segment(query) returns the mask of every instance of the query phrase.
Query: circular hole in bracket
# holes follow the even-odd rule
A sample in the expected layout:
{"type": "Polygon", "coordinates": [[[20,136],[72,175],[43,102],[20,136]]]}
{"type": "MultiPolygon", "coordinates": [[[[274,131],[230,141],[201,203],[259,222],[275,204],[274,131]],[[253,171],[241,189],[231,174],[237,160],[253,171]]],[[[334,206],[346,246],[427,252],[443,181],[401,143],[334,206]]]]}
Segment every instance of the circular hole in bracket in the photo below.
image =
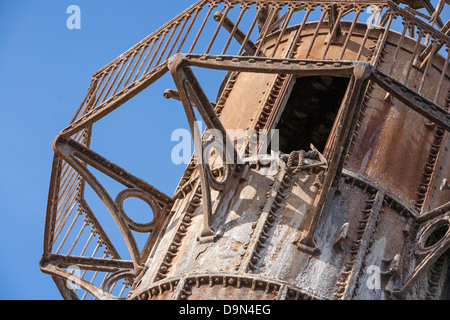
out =
{"type": "Polygon", "coordinates": [[[124,199],[123,205],[123,209],[126,215],[132,220],[140,224],[145,224],[153,220],[153,211],[149,207],[147,203],[140,199],[135,197],[131,197],[124,199]]]}
{"type": "Polygon", "coordinates": [[[220,144],[215,141],[209,141],[204,148],[203,160],[207,163],[207,174],[210,182],[211,188],[218,191],[222,191],[226,182],[230,176],[232,169],[232,165],[227,163],[226,156],[220,144]]]}
{"type": "Polygon", "coordinates": [[[420,238],[420,246],[422,250],[427,250],[433,248],[439,244],[450,232],[450,221],[444,220],[439,220],[424,230],[420,238]]]}
{"type": "MultiPolygon", "coordinates": [[[[143,233],[152,232],[154,227],[155,219],[159,218],[160,212],[160,208],[155,200],[151,196],[144,192],[140,190],[134,189],[128,189],[123,191],[117,196],[116,200],[116,204],[120,212],[121,216],[124,220],[131,230],[143,233]],[[136,218],[142,218],[142,216],[146,216],[150,217],[150,222],[146,223],[141,223],[137,222],[128,215],[124,207],[124,203],[128,198],[127,204],[127,209],[131,209],[130,212],[140,211],[136,218]],[[148,214],[148,207],[150,207],[152,214],[148,214]],[[144,201],[144,206],[140,202],[144,201]],[[145,209],[145,203],[148,206],[145,209]],[[144,213],[142,213],[144,209],[144,213]]],[[[134,214],[133,217],[137,215],[134,214]]]]}

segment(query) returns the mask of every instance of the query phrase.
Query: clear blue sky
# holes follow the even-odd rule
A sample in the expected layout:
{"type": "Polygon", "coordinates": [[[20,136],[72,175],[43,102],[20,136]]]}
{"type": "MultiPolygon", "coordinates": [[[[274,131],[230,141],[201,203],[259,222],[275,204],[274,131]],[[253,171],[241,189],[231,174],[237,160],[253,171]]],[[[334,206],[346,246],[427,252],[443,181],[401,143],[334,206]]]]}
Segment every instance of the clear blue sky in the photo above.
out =
{"type": "MultiPolygon", "coordinates": [[[[67,126],[87,91],[93,73],[124,52],[194,2],[189,0],[151,1],[145,0],[121,1],[97,0],[93,1],[65,0],[0,0],[0,122],[0,133],[3,140],[0,155],[0,299],[62,299],[50,277],[40,272],[38,265],[43,249],[43,234],[53,152],[51,146],[58,132],[67,126]],[[81,8],[81,30],[70,30],[66,27],[67,7],[74,4],[81,8]]],[[[166,77],[161,83],[144,92],[122,108],[117,110],[94,128],[92,148],[99,153],[172,196],[185,166],[175,166],[170,160],[170,152],[175,143],[170,140],[172,131],[177,128],[188,128],[180,102],[164,100],[161,95],[166,88],[174,88],[172,80],[166,77]]]]}

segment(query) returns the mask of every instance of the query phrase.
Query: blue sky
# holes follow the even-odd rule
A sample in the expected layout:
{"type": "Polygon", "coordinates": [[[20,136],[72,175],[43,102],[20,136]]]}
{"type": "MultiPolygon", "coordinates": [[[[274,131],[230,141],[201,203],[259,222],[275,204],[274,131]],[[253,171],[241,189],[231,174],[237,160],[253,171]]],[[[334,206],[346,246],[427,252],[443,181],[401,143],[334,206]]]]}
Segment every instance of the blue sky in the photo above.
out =
{"type": "MultiPolygon", "coordinates": [[[[0,0],[0,46],[1,50],[0,69],[0,133],[3,139],[0,155],[0,299],[62,299],[50,276],[41,273],[38,266],[43,249],[43,234],[53,152],[51,146],[58,132],[67,126],[87,91],[92,74],[141,40],[194,2],[185,0],[155,1],[142,0],[124,1],[6,0],[0,0]],[[70,15],[66,13],[67,7],[74,4],[81,8],[81,30],[69,30],[66,26],[66,21],[70,15]]],[[[188,128],[180,102],[164,100],[161,95],[166,88],[175,88],[171,79],[167,77],[149,92],[145,91],[135,99],[94,127],[93,149],[104,156],[171,195],[185,167],[173,165],[170,159],[170,151],[174,144],[170,139],[172,131],[177,128],[188,128]]]]}

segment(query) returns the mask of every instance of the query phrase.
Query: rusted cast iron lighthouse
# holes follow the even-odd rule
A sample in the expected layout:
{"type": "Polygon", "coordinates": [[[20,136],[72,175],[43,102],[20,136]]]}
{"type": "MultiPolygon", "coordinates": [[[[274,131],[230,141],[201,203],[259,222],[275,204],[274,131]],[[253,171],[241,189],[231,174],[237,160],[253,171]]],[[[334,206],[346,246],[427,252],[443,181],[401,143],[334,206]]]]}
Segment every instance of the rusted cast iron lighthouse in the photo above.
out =
{"type": "MultiPolygon", "coordinates": [[[[55,152],[46,221],[44,251],[40,264],[41,271],[51,275],[64,298],[139,299],[447,299],[450,237],[450,193],[447,181],[450,175],[449,130],[449,22],[442,21],[447,8],[445,1],[375,1],[201,0],[93,75],[89,91],[70,125],[59,134],[53,146],[55,152]],[[221,132],[225,141],[235,140],[228,129],[259,132],[258,138],[276,128],[279,134],[279,151],[269,155],[273,166],[269,171],[262,153],[216,167],[192,160],[171,197],[90,150],[91,128],[98,121],[162,77],[166,72],[172,75],[177,90],[166,90],[166,97],[181,100],[193,135],[198,135],[194,107],[208,128],[221,132]],[[87,184],[93,189],[114,218],[126,242],[130,260],[121,257],[83,195],[87,184]],[[216,101],[210,102],[190,67],[196,67],[228,71],[216,101]],[[136,223],[123,210],[123,201],[131,196],[145,201],[153,211],[153,221],[146,224],[136,223]],[[95,177],[91,167],[121,183],[124,190],[116,195],[109,194],[95,177]],[[136,244],[134,232],[148,234],[148,240],[141,251],[136,244]],[[67,286],[68,278],[79,285],[77,292],[67,286]],[[96,240],[97,244],[92,255],[85,249],[96,240]]],[[[197,155],[214,140],[206,133],[195,144],[197,155]]],[[[250,139],[237,139],[233,145],[236,150],[249,150],[250,139]]]]}

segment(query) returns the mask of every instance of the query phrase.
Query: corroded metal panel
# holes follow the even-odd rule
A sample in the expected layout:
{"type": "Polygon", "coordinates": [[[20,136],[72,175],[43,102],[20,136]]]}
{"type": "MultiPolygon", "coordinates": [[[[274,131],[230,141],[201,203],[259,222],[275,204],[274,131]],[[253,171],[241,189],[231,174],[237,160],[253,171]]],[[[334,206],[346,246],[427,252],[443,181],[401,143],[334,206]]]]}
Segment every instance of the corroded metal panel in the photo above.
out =
{"type": "MultiPolygon", "coordinates": [[[[399,101],[388,96],[387,92],[376,85],[370,85],[367,93],[363,108],[347,162],[350,169],[363,175],[392,190],[407,202],[415,201],[419,210],[427,189],[427,181],[432,175],[434,168],[430,164],[430,150],[437,146],[440,150],[440,145],[436,144],[436,130],[426,118],[419,117],[399,101]],[[394,144],[392,141],[400,142],[394,144]]],[[[410,62],[413,58],[411,52],[414,48],[415,43],[410,39],[403,39],[404,47],[398,51],[394,43],[398,42],[400,35],[394,34],[388,39],[382,59],[378,65],[380,69],[390,73],[395,79],[404,81],[410,62]],[[394,56],[398,57],[393,61],[394,56]]],[[[423,77],[425,82],[438,79],[445,61],[436,59],[436,64],[430,69],[425,78],[421,70],[413,69],[408,78],[409,83],[413,84],[413,88],[417,89],[423,77]]],[[[436,91],[432,85],[422,85],[421,94],[429,99],[433,99],[436,91]]],[[[446,105],[446,96],[441,94],[438,98],[440,105],[446,105]]],[[[448,91],[446,84],[442,92],[448,91]]],[[[422,50],[426,47],[422,46],[422,50]]]]}

